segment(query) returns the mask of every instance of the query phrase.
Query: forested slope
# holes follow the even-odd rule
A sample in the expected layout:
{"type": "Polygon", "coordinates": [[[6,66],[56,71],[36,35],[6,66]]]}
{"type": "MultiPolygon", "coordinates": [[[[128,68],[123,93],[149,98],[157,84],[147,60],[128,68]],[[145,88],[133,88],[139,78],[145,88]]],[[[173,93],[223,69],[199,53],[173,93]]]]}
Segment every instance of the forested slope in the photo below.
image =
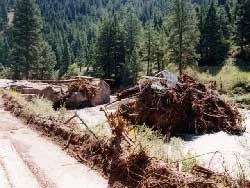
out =
{"type": "MultiPolygon", "coordinates": [[[[39,8],[42,21],[42,37],[49,45],[48,49],[51,47],[56,59],[51,77],[84,74],[89,74],[117,80],[123,84],[130,84],[135,82],[140,72],[143,70],[149,75],[164,68],[169,63],[176,63],[183,67],[189,64],[208,65],[208,66],[221,65],[224,61],[229,50],[238,46],[241,47],[241,51],[247,51],[249,44],[249,1],[245,0],[192,0],[148,0],[64,0],[56,0],[52,1],[48,0],[37,0],[36,3],[39,8]]],[[[0,3],[0,63],[5,67],[9,67],[8,71],[3,72],[9,76],[13,76],[11,68],[16,63],[13,59],[14,38],[13,33],[13,27],[7,26],[8,21],[7,14],[16,4],[15,0],[2,0],[0,3]]],[[[246,53],[242,53],[244,58],[248,58],[246,53]]],[[[54,59],[52,53],[46,53],[53,57],[48,59],[54,59]]],[[[19,0],[30,2],[35,0],[19,0]]]]}

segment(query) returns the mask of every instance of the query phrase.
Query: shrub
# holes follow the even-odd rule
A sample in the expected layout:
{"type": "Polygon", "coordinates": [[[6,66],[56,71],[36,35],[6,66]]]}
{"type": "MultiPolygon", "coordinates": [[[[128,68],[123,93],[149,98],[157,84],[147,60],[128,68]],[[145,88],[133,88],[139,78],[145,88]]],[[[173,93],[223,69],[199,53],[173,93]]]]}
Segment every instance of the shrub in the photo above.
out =
{"type": "Polygon", "coordinates": [[[0,79],[11,79],[13,75],[13,72],[11,68],[7,67],[0,67],[0,79]]]}
{"type": "Polygon", "coordinates": [[[150,156],[157,157],[158,159],[162,159],[164,160],[166,156],[164,148],[164,138],[160,133],[149,128],[145,125],[141,125],[143,126],[138,126],[131,130],[129,134],[130,134],[131,139],[133,140],[135,144],[134,143],[135,146],[130,149],[134,152],[138,152],[142,150],[143,150],[150,154],[150,156]]]}
{"type": "Polygon", "coordinates": [[[66,78],[73,76],[79,76],[83,75],[83,72],[80,72],[80,69],[77,64],[73,64],[69,66],[68,70],[64,76],[66,78]]]}

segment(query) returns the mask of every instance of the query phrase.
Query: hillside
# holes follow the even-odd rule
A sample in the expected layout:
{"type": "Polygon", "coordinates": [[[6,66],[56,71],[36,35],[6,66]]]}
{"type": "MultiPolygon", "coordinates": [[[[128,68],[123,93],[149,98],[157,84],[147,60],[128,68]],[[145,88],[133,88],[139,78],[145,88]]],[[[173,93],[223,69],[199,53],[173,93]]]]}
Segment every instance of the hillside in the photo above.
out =
{"type": "MultiPolygon", "coordinates": [[[[52,52],[49,59],[56,62],[48,63],[53,66],[50,70],[50,77],[54,78],[81,75],[89,75],[112,79],[119,81],[118,85],[129,85],[134,83],[142,75],[146,74],[151,75],[165,69],[167,65],[180,62],[180,57],[184,68],[188,65],[215,66],[221,66],[226,59],[229,50],[241,44],[247,47],[247,43],[240,42],[241,26],[239,20],[240,16],[238,11],[241,5],[236,5],[236,0],[225,0],[213,1],[205,0],[181,1],[184,8],[182,14],[178,14],[177,9],[173,9],[177,1],[171,0],[140,0],[136,1],[120,0],[97,0],[93,1],[79,0],[52,1],[46,0],[37,0],[36,3],[40,13],[42,21],[41,29],[42,37],[49,45],[48,49],[51,48],[52,52]],[[185,28],[182,39],[178,42],[178,36],[181,32],[177,26],[178,19],[176,16],[184,14],[181,27],[185,28]],[[182,56],[178,55],[179,47],[182,42],[182,56]]],[[[8,17],[15,6],[15,0],[5,0],[0,3],[1,10],[0,21],[0,28],[1,32],[0,41],[0,63],[5,68],[10,68],[13,64],[12,50],[13,46],[13,28],[7,25],[9,21],[8,17]]],[[[12,73],[9,69],[5,69],[2,73],[8,77],[12,77],[12,73]]],[[[247,29],[241,31],[248,33],[247,29]]],[[[243,24],[247,22],[242,19],[243,24]]],[[[245,59],[249,59],[246,55],[245,59]]]]}

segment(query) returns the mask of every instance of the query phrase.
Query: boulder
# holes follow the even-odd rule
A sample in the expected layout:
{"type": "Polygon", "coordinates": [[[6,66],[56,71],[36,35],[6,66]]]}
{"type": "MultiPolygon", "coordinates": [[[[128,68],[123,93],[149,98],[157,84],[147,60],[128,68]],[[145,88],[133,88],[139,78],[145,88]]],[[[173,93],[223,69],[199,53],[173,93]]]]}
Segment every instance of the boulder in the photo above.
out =
{"type": "Polygon", "coordinates": [[[38,81],[40,80],[32,81],[20,80],[9,83],[8,88],[19,92],[25,95],[35,95],[46,98],[51,101],[57,106],[59,107],[65,103],[66,107],[73,108],[77,108],[91,106],[95,106],[108,103],[110,102],[110,96],[111,92],[110,87],[105,81],[97,78],[80,76],[81,77],[76,77],[65,80],[58,80],[38,81]]]}

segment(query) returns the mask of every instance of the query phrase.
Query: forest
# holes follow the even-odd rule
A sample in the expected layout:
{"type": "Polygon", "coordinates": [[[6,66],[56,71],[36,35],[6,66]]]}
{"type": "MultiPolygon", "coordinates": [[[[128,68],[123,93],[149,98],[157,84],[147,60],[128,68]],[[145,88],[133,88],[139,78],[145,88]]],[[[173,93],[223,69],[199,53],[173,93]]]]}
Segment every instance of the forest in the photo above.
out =
{"type": "Polygon", "coordinates": [[[250,58],[250,0],[244,0],[122,0],[53,0],[0,0],[0,76],[4,78],[25,79],[57,79],[79,75],[86,75],[115,80],[115,84],[125,86],[135,84],[141,75],[151,75],[165,69],[171,64],[176,65],[181,75],[187,66],[206,67],[221,66],[227,61],[228,57],[236,57],[237,61],[246,65],[250,58]],[[10,15],[14,10],[14,20],[10,15]]]}

